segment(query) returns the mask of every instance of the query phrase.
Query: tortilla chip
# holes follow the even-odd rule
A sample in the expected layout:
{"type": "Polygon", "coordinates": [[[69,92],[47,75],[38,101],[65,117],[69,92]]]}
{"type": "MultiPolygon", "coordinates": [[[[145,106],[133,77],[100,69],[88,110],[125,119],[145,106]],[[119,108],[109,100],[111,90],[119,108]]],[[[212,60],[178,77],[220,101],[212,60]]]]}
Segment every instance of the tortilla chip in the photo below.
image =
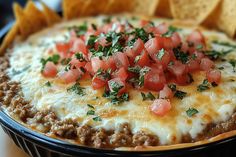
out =
{"type": "Polygon", "coordinates": [[[156,15],[164,17],[172,18],[172,14],[170,8],[170,0],[159,0],[159,2],[157,6],[155,15],[156,15]]]}
{"type": "Polygon", "coordinates": [[[133,0],[131,1],[132,5],[132,12],[145,15],[153,16],[155,14],[157,6],[159,2],[159,0],[144,0],[146,1],[142,0],[133,0]]]}
{"type": "Polygon", "coordinates": [[[26,17],[22,7],[17,3],[14,3],[13,5],[13,9],[16,20],[17,26],[18,24],[20,34],[22,38],[25,38],[32,33],[32,29],[33,25],[26,17]]]}
{"type": "Polygon", "coordinates": [[[43,13],[46,19],[47,25],[49,26],[61,21],[61,17],[55,12],[51,9],[45,4],[42,2],[41,3],[43,7],[43,13]]]}
{"type": "Polygon", "coordinates": [[[222,0],[170,0],[170,6],[172,14],[175,19],[184,20],[190,20],[194,22],[196,23],[194,24],[199,24],[203,22],[214,10],[220,2],[222,0]]]}
{"type": "Polygon", "coordinates": [[[88,2],[87,0],[63,0],[62,4],[63,16],[66,19],[70,19],[75,18],[81,16],[82,13],[85,6],[88,2]]]}
{"type": "Polygon", "coordinates": [[[0,47],[0,55],[3,55],[5,51],[11,44],[14,40],[17,35],[19,28],[18,30],[18,26],[17,23],[14,23],[13,27],[11,29],[6,35],[4,38],[0,47]]]}
{"type": "Polygon", "coordinates": [[[109,2],[109,0],[86,0],[89,2],[87,3],[86,3],[83,9],[81,14],[84,16],[93,15],[101,14],[105,13],[105,9],[106,9],[109,2]]]}
{"type": "Polygon", "coordinates": [[[108,2],[107,6],[105,10],[105,13],[110,14],[115,13],[128,12],[132,10],[132,1],[128,0],[109,0],[109,4],[108,2]]]}
{"type": "Polygon", "coordinates": [[[36,7],[32,1],[28,1],[24,10],[25,15],[28,20],[33,24],[33,27],[31,27],[32,31],[33,32],[31,33],[36,32],[47,26],[47,24],[46,19],[43,13],[36,7]]]}
{"type": "Polygon", "coordinates": [[[222,4],[219,10],[220,12],[220,13],[217,19],[217,27],[225,32],[231,37],[235,37],[236,33],[236,4],[236,0],[226,0],[222,1],[222,4]]]}

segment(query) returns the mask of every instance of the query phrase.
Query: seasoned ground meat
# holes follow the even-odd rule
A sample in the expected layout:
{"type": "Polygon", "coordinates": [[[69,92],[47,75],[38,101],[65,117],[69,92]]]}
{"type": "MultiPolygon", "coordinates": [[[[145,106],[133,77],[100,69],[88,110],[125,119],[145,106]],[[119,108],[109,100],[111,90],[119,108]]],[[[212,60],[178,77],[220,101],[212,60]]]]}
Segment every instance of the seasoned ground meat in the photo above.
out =
{"type": "Polygon", "coordinates": [[[64,138],[72,139],[76,137],[77,136],[76,129],[77,123],[71,119],[67,119],[65,120],[59,121],[61,120],[55,121],[56,122],[52,125],[51,130],[53,134],[54,132],[54,134],[64,138]]]}
{"type": "Polygon", "coordinates": [[[133,140],[133,144],[136,146],[143,146],[141,145],[148,146],[153,146],[158,145],[158,139],[157,137],[153,135],[147,134],[141,131],[142,132],[139,132],[135,134],[134,135],[132,139],[133,140]]]}
{"type": "Polygon", "coordinates": [[[120,125],[118,129],[116,129],[114,134],[111,136],[110,141],[111,145],[116,146],[114,147],[125,146],[130,146],[132,142],[132,135],[129,124],[125,123],[121,125],[120,125]]]}
{"type": "Polygon", "coordinates": [[[91,136],[93,132],[92,128],[90,126],[86,125],[83,125],[77,128],[77,133],[78,139],[81,144],[85,144],[84,145],[89,143],[91,141],[89,141],[91,136]]]}
{"type": "Polygon", "coordinates": [[[91,139],[93,144],[95,148],[102,148],[108,145],[109,145],[108,142],[108,137],[106,132],[105,129],[101,128],[99,129],[92,135],[92,139],[91,139]]]}

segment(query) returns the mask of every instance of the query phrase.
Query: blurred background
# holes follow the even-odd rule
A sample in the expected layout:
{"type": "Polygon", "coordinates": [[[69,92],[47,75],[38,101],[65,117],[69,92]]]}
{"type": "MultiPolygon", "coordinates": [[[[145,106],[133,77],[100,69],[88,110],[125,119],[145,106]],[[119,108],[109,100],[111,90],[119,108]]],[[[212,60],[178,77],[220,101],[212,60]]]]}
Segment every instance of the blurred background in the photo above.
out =
{"type": "MultiPolygon", "coordinates": [[[[28,0],[0,0],[0,29],[1,29],[10,22],[14,20],[14,17],[12,9],[12,4],[13,2],[17,2],[23,6],[24,6],[27,1],[28,0]]],[[[61,4],[60,6],[61,2],[61,0],[41,0],[45,3],[51,8],[59,12],[60,10],[61,12],[61,6],[60,8],[61,4]]],[[[38,6],[40,9],[40,5],[38,1],[36,0],[34,0],[38,6]]]]}

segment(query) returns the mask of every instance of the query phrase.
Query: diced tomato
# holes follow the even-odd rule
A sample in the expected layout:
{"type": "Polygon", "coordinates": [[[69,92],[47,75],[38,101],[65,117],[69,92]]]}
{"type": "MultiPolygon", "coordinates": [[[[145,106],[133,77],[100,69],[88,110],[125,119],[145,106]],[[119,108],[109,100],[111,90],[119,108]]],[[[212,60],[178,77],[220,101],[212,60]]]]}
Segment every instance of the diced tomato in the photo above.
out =
{"type": "Polygon", "coordinates": [[[72,69],[68,71],[67,71],[61,75],[60,74],[60,78],[64,83],[68,84],[71,83],[76,82],[77,79],[82,76],[83,72],[79,69],[72,69]]]}
{"type": "Polygon", "coordinates": [[[207,72],[206,75],[207,79],[209,82],[219,84],[221,79],[221,72],[218,70],[211,70],[207,72]]]}
{"type": "Polygon", "coordinates": [[[47,62],[44,68],[42,73],[44,77],[55,77],[57,74],[57,69],[56,65],[52,62],[47,62]]]}
{"type": "Polygon", "coordinates": [[[160,58],[157,57],[160,52],[159,52],[156,54],[152,56],[151,55],[152,59],[156,61],[156,63],[161,64],[165,69],[170,61],[171,57],[169,52],[164,50],[164,55],[160,58]]]}
{"type": "Polygon", "coordinates": [[[104,47],[110,44],[111,43],[108,43],[105,36],[103,37],[99,37],[98,41],[99,45],[103,46],[104,47]]]}
{"type": "Polygon", "coordinates": [[[192,33],[187,36],[187,41],[194,44],[195,48],[197,47],[195,46],[202,45],[204,48],[206,45],[205,39],[202,33],[198,30],[194,30],[192,33]]]}
{"type": "Polygon", "coordinates": [[[72,54],[70,54],[70,44],[68,43],[57,43],[56,46],[56,48],[61,58],[68,58],[72,56],[72,54]]]}
{"type": "Polygon", "coordinates": [[[204,57],[206,58],[202,58],[200,62],[200,66],[201,70],[207,71],[214,67],[214,62],[210,60],[211,59],[204,57]]]}
{"type": "Polygon", "coordinates": [[[186,65],[181,63],[180,61],[174,61],[174,65],[172,65],[168,66],[168,70],[176,77],[176,82],[181,85],[185,85],[185,84],[189,83],[189,77],[185,74],[187,74],[188,70],[186,65]]]}
{"type": "Polygon", "coordinates": [[[118,68],[123,67],[128,68],[129,64],[129,61],[125,53],[120,52],[116,52],[113,56],[114,61],[115,61],[117,69],[118,68]]]}
{"type": "Polygon", "coordinates": [[[126,69],[123,67],[122,66],[119,70],[114,73],[114,77],[116,78],[120,78],[123,82],[124,81],[128,78],[128,74],[126,69]]]}
{"type": "Polygon", "coordinates": [[[77,59],[75,58],[73,58],[70,62],[71,66],[74,67],[78,68],[83,67],[85,66],[86,62],[85,61],[81,62],[77,59]]]}
{"type": "Polygon", "coordinates": [[[138,38],[134,44],[132,50],[134,51],[135,55],[139,55],[142,51],[144,48],[144,44],[142,40],[138,38]]]}
{"type": "Polygon", "coordinates": [[[114,91],[113,88],[115,87],[111,86],[115,83],[119,85],[121,87],[123,87],[119,90],[118,94],[121,94],[125,92],[126,90],[126,85],[124,81],[123,81],[119,78],[114,78],[110,80],[109,79],[108,84],[109,89],[112,93],[114,91]]]}
{"type": "Polygon", "coordinates": [[[204,54],[201,52],[196,51],[192,54],[196,56],[196,59],[195,60],[201,61],[202,58],[204,58],[204,54]]]}
{"type": "Polygon", "coordinates": [[[108,69],[108,67],[105,61],[104,60],[100,60],[99,57],[94,57],[92,58],[91,59],[91,65],[94,73],[98,71],[99,69],[106,70],[108,69]]]}
{"type": "Polygon", "coordinates": [[[104,33],[107,33],[112,30],[112,23],[111,23],[104,25],[101,29],[100,31],[104,33]]]}
{"type": "Polygon", "coordinates": [[[173,46],[174,47],[178,47],[181,43],[181,39],[180,35],[176,32],[174,32],[171,37],[172,42],[173,46]]]}
{"type": "Polygon", "coordinates": [[[161,35],[167,32],[168,31],[168,27],[170,27],[165,23],[163,23],[161,24],[156,27],[155,27],[153,31],[154,35],[161,35]]]}
{"type": "Polygon", "coordinates": [[[169,99],[156,99],[150,107],[150,109],[155,115],[159,116],[163,116],[167,114],[171,109],[171,104],[169,99]]]}
{"type": "Polygon", "coordinates": [[[89,54],[88,53],[88,51],[84,41],[79,38],[78,38],[74,40],[73,43],[71,50],[74,52],[81,52],[85,55],[89,54]]]}
{"type": "Polygon", "coordinates": [[[189,61],[187,64],[188,70],[189,72],[193,72],[200,69],[200,65],[198,61],[196,60],[192,60],[194,59],[190,60],[189,61]]]}
{"type": "Polygon", "coordinates": [[[164,85],[166,82],[165,75],[164,77],[163,71],[161,71],[158,69],[153,69],[153,67],[150,71],[145,74],[144,79],[144,87],[150,90],[159,91],[162,89],[163,89],[164,85]]]}
{"type": "Polygon", "coordinates": [[[174,61],[174,64],[169,66],[168,65],[168,70],[177,77],[181,76],[181,75],[185,74],[187,69],[186,70],[186,65],[183,64],[179,61],[174,61]]]}
{"type": "Polygon", "coordinates": [[[92,85],[93,89],[96,89],[94,90],[99,89],[105,86],[107,81],[103,80],[102,79],[98,77],[94,77],[92,80],[92,85]]]}
{"type": "Polygon", "coordinates": [[[116,69],[116,65],[115,61],[113,57],[109,57],[107,61],[108,68],[109,68],[113,71],[117,70],[116,69]]]}
{"type": "Polygon", "coordinates": [[[93,68],[92,67],[91,62],[87,62],[85,65],[85,67],[84,67],[86,70],[87,71],[91,74],[94,74],[93,68]]]}
{"type": "Polygon", "coordinates": [[[148,24],[149,24],[150,21],[142,19],[140,21],[140,26],[143,27],[148,24]]]}
{"type": "Polygon", "coordinates": [[[163,89],[159,92],[159,98],[164,99],[168,98],[169,99],[173,97],[173,93],[172,90],[167,86],[169,85],[165,85],[163,89]]]}
{"type": "Polygon", "coordinates": [[[148,66],[150,63],[149,55],[146,50],[143,50],[143,51],[139,57],[140,57],[136,64],[137,64],[142,67],[144,66],[148,66]]]}
{"type": "Polygon", "coordinates": [[[150,56],[153,56],[157,54],[157,52],[163,48],[166,50],[172,50],[173,48],[173,46],[171,38],[167,37],[156,37],[154,38],[153,38],[149,40],[145,43],[145,47],[148,52],[150,56]]]}

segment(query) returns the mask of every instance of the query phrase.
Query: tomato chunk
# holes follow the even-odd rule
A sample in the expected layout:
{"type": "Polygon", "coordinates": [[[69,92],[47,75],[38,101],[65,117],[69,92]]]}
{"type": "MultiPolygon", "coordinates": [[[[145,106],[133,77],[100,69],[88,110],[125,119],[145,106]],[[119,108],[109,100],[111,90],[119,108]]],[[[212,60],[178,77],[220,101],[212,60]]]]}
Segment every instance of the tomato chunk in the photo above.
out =
{"type": "Polygon", "coordinates": [[[209,82],[219,84],[221,79],[221,72],[218,70],[211,70],[206,73],[207,79],[209,82]]]}
{"type": "Polygon", "coordinates": [[[169,99],[156,99],[150,107],[150,109],[155,115],[159,116],[163,116],[167,114],[171,109],[170,99],[169,101],[169,99]]]}
{"type": "Polygon", "coordinates": [[[129,64],[129,61],[125,53],[120,52],[116,52],[113,56],[113,58],[116,64],[116,67],[119,68],[123,67],[128,68],[129,64]]]}
{"type": "Polygon", "coordinates": [[[144,87],[150,90],[158,91],[162,89],[163,88],[165,83],[166,83],[166,80],[164,75],[163,72],[158,69],[152,69],[148,72],[147,73],[146,75],[145,73],[144,80],[144,87]]]}
{"type": "Polygon", "coordinates": [[[163,89],[161,90],[159,94],[159,98],[164,99],[168,98],[169,99],[173,97],[173,93],[172,90],[167,86],[169,85],[165,85],[163,89]]]}
{"type": "Polygon", "coordinates": [[[128,74],[126,69],[123,67],[119,69],[119,70],[115,72],[114,76],[115,78],[119,78],[123,81],[124,81],[128,78],[128,74]]]}
{"type": "Polygon", "coordinates": [[[149,56],[146,50],[143,50],[143,51],[140,56],[137,57],[139,57],[137,63],[135,63],[142,67],[144,66],[148,66],[150,62],[149,56]]]}
{"type": "Polygon", "coordinates": [[[60,78],[63,82],[67,84],[71,83],[76,82],[77,79],[82,76],[83,72],[79,69],[71,69],[71,70],[64,72],[60,77],[60,78]]]}
{"type": "Polygon", "coordinates": [[[93,89],[96,89],[94,90],[99,89],[105,86],[107,81],[104,80],[98,77],[94,77],[92,81],[92,85],[93,89]]]}
{"type": "Polygon", "coordinates": [[[46,77],[55,77],[57,74],[57,69],[56,65],[52,62],[47,62],[42,72],[43,76],[46,77]]]}
{"type": "Polygon", "coordinates": [[[202,45],[204,48],[206,45],[205,39],[202,33],[198,30],[194,30],[191,34],[187,36],[187,40],[189,43],[193,43],[195,47],[195,49],[198,45],[202,45]]]}
{"type": "Polygon", "coordinates": [[[200,62],[200,66],[201,70],[207,71],[214,67],[214,62],[210,60],[211,59],[204,57],[206,58],[202,58],[200,62]]]}
{"type": "Polygon", "coordinates": [[[75,52],[81,52],[85,55],[89,54],[88,53],[88,51],[84,41],[79,38],[78,38],[74,40],[73,43],[71,50],[75,52]]]}
{"type": "Polygon", "coordinates": [[[108,67],[105,61],[100,59],[99,57],[95,57],[91,58],[91,65],[94,73],[98,71],[99,69],[106,70],[108,69],[108,67]]]}

